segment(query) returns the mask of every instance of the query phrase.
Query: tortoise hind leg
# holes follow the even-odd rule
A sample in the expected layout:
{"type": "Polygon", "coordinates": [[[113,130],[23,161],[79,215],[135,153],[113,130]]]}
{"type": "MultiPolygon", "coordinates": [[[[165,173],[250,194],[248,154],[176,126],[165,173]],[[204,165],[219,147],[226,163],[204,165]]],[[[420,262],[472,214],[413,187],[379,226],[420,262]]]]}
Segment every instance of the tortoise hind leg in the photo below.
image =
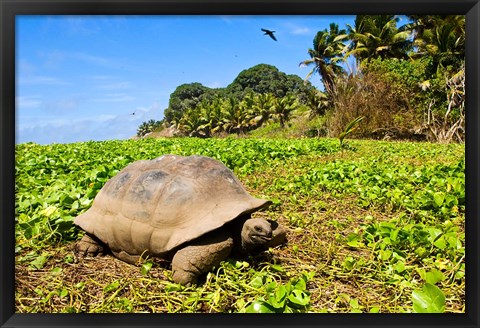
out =
{"type": "Polygon", "coordinates": [[[221,261],[225,260],[231,252],[233,245],[233,240],[228,232],[222,229],[213,232],[202,237],[177,251],[172,260],[173,280],[177,283],[187,286],[197,283],[199,276],[208,272],[214,267],[219,265],[221,261]]]}
{"type": "Polygon", "coordinates": [[[106,253],[106,249],[101,241],[93,235],[86,233],[82,238],[75,246],[75,252],[81,257],[103,255],[106,253]]]}
{"type": "MultiPolygon", "coordinates": [[[[142,256],[140,255],[133,255],[126,252],[122,250],[118,251],[112,250],[113,255],[119,259],[127,263],[132,264],[138,264],[142,258],[142,256]]],[[[148,253],[146,253],[142,255],[148,255],[148,253]]]]}
{"type": "MultiPolygon", "coordinates": [[[[91,257],[99,255],[104,255],[110,252],[116,257],[121,260],[127,263],[132,264],[137,264],[142,257],[141,255],[133,255],[121,250],[117,251],[112,249],[108,249],[106,245],[95,236],[91,234],[86,233],[82,238],[75,246],[75,250],[76,254],[80,257],[91,257]]],[[[148,255],[147,253],[142,255],[148,255]]]]}

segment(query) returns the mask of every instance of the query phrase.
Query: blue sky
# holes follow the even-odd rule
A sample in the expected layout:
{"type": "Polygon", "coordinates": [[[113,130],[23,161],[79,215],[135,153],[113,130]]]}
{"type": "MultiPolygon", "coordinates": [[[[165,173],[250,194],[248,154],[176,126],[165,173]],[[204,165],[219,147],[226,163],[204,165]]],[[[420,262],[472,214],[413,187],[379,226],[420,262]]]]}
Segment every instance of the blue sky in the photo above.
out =
{"type": "MultiPolygon", "coordinates": [[[[209,87],[226,87],[243,70],[262,63],[276,66],[280,71],[305,77],[311,68],[299,68],[299,62],[309,58],[307,51],[311,47],[316,32],[325,29],[332,22],[339,24],[340,28],[345,28],[347,24],[353,24],[354,16],[17,16],[16,25],[16,143],[33,141],[40,144],[65,143],[94,140],[127,139],[135,135],[138,127],[144,121],[162,119],[171,93],[181,84],[197,82],[209,87]],[[276,30],[277,42],[264,35],[260,28],[276,30]]],[[[310,81],[320,88],[319,77],[315,75],[310,81]]]]}

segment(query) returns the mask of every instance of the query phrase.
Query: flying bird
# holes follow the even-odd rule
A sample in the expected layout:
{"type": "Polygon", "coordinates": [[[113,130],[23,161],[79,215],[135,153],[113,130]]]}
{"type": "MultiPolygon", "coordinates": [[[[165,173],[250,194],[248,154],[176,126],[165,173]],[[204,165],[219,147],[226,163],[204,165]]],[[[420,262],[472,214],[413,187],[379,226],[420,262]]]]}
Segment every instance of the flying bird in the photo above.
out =
{"type": "Polygon", "coordinates": [[[277,41],[277,40],[273,33],[276,31],[272,31],[267,29],[261,28],[262,31],[266,33],[263,34],[266,35],[270,36],[273,40],[277,41]]]}

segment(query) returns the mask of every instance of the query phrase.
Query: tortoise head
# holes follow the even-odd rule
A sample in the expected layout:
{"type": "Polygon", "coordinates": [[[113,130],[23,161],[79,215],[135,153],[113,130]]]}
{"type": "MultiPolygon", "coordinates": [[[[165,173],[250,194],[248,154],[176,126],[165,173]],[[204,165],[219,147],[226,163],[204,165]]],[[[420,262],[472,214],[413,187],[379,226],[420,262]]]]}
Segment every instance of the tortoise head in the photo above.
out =
{"type": "Polygon", "coordinates": [[[266,220],[258,218],[250,218],[245,221],[242,228],[241,232],[241,236],[243,247],[249,250],[257,248],[264,246],[268,244],[272,238],[272,227],[270,223],[266,220]]]}
{"type": "Polygon", "coordinates": [[[275,221],[261,218],[252,218],[250,214],[245,214],[238,217],[232,222],[230,224],[232,236],[234,240],[234,246],[233,253],[237,256],[245,256],[266,250],[271,247],[275,247],[282,244],[286,241],[286,229],[275,221]]]}

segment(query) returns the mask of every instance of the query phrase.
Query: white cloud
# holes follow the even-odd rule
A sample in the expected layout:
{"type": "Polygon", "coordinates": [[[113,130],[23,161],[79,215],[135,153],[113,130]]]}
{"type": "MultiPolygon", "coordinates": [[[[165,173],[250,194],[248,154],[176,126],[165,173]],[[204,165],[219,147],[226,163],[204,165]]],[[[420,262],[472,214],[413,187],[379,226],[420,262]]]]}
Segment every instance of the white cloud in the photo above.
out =
{"type": "Polygon", "coordinates": [[[118,116],[114,115],[102,114],[104,115],[100,115],[96,118],[100,121],[107,121],[112,119],[118,116]]]}
{"type": "Polygon", "coordinates": [[[37,76],[31,75],[23,76],[21,75],[17,77],[17,81],[19,85],[56,85],[60,86],[61,85],[65,86],[67,85],[71,85],[71,83],[59,78],[52,77],[46,76],[37,76]]]}
{"type": "Polygon", "coordinates": [[[131,87],[131,85],[129,82],[125,81],[121,81],[119,82],[115,82],[100,84],[98,86],[99,89],[110,90],[123,89],[127,89],[131,87]]]}
{"type": "Polygon", "coordinates": [[[43,59],[43,66],[48,69],[57,69],[62,66],[60,65],[67,59],[67,55],[65,52],[58,50],[50,50],[47,52],[43,52],[39,53],[39,57],[43,59]]]}
{"type": "Polygon", "coordinates": [[[233,22],[234,16],[225,15],[221,15],[220,18],[222,21],[228,24],[232,24],[233,22]]]}
{"type": "Polygon", "coordinates": [[[85,53],[79,52],[74,52],[76,53],[71,53],[69,56],[77,60],[83,61],[89,63],[101,66],[110,66],[112,61],[113,60],[104,57],[96,56],[85,53]]]}
{"type": "Polygon", "coordinates": [[[37,67],[28,61],[20,59],[17,64],[17,68],[16,81],[19,85],[71,85],[71,83],[60,78],[37,73],[38,69],[37,67]]]}
{"type": "Polygon", "coordinates": [[[47,113],[60,115],[66,112],[72,112],[78,110],[79,106],[83,101],[83,97],[77,96],[72,96],[72,97],[49,101],[45,101],[42,107],[47,113]]]}
{"type": "Polygon", "coordinates": [[[210,88],[218,88],[225,87],[224,83],[222,83],[218,81],[214,81],[212,82],[208,82],[205,84],[204,85],[210,88]]]}
{"type": "Polygon", "coordinates": [[[16,108],[27,109],[31,109],[38,108],[42,104],[41,99],[39,96],[18,96],[20,97],[16,97],[16,108]]]}
{"type": "Polygon", "coordinates": [[[304,26],[300,26],[296,24],[289,22],[288,22],[283,25],[289,30],[290,35],[291,34],[296,35],[307,35],[312,33],[312,30],[309,28],[304,26]]]}
{"type": "Polygon", "coordinates": [[[28,61],[24,59],[19,59],[16,64],[18,71],[22,74],[28,75],[32,75],[36,71],[36,67],[28,61]]]}
{"type": "Polygon", "coordinates": [[[312,30],[306,27],[299,27],[291,31],[292,34],[299,35],[303,35],[310,34],[312,30]]]}
{"type": "Polygon", "coordinates": [[[81,16],[68,16],[65,21],[66,22],[66,26],[68,33],[75,35],[90,35],[98,32],[101,29],[95,24],[95,20],[91,19],[91,17],[86,18],[81,16]]]}
{"type": "Polygon", "coordinates": [[[93,87],[97,89],[110,91],[117,90],[124,90],[132,88],[132,83],[128,81],[123,80],[115,76],[105,75],[95,75],[91,76],[86,76],[84,77],[93,87]]]}
{"type": "Polygon", "coordinates": [[[112,76],[104,75],[96,75],[89,77],[94,80],[101,80],[99,81],[109,80],[113,78],[112,76]]]}
{"type": "Polygon", "coordinates": [[[105,68],[122,69],[132,69],[132,67],[127,64],[128,60],[124,58],[112,57],[108,57],[98,56],[90,54],[83,52],[74,52],[70,53],[67,53],[67,56],[72,59],[84,62],[85,63],[105,68]]]}
{"type": "Polygon", "coordinates": [[[135,97],[132,96],[128,94],[122,93],[113,93],[111,94],[105,94],[100,98],[91,99],[93,100],[91,101],[100,102],[123,102],[135,100],[135,97]]]}
{"type": "Polygon", "coordinates": [[[22,124],[21,118],[16,131],[17,141],[19,143],[32,141],[40,144],[61,143],[67,143],[94,140],[101,141],[115,138],[111,136],[121,134],[123,138],[127,138],[134,134],[133,126],[126,120],[114,115],[101,115],[92,117],[74,120],[70,119],[49,119],[32,121],[22,124]]]}
{"type": "MultiPolygon", "coordinates": [[[[123,69],[127,68],[127,59],[125,58],[100,56],[80,51],[66,51],[54,49],[47,52],[41,52],[39,55],[43,60],[42,66],[49,69],[61,69],[61,65],[65,63],[80,62],[105,68],[113,68],[117,69],[121,68],[123,69]]],[[[29,68],[24,63],[25,68],[29,68]]]]}
{"type": "Polygon", "coordinates": [[[160,120],[161,116],[162,110],[157,102],[148,107],[139,107],[132,109],[130,113],[112,114],[103,114],[92,116],[86,118],[72,119],[52,117],[19,116],[16,132],[16,143],[22,143],[32,141],[40,144],[63,143],[68,143],[95,140],[93,141],[98,141],[116,139],[127,139],[136,135],[137,128],[141,123],[150,119],[160,120]],[[135,115],[130,114],[135,111],[135,115]]]}

